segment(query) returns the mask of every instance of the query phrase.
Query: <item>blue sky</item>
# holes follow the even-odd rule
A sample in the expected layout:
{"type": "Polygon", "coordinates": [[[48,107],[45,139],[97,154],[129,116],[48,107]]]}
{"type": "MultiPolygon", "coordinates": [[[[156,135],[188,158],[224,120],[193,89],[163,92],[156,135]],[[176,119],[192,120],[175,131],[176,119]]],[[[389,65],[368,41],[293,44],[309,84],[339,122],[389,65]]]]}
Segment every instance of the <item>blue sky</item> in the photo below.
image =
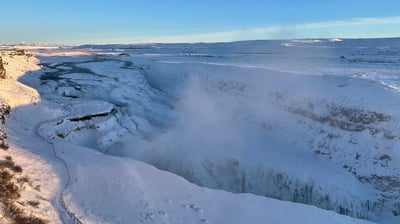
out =
{"type": "Polygon", "coordinates": [[[38,0],[8,0],[2,2],[0,37],[0,43],[39,42],[71,44],[96,43],[170,42],[199,42],[230,41],[248,39],[324,38],[335,37],[360,38],[381,37],[400,37],[400,0],[352,0],[320,1],[306,0],[299,1],[279,0],[270,1],[252,0],[201,0],[196,1],[184,0],[38,0]]]}

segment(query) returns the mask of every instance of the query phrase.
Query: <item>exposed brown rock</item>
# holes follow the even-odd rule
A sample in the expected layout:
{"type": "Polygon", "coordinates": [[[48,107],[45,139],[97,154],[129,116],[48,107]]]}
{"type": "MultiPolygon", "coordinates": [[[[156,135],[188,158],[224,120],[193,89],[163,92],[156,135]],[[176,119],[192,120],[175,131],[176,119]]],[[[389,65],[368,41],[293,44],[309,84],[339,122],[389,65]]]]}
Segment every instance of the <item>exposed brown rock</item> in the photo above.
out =
{"type": "Polygon", "coordinates": [[[0,57],[0,79],[5,79],[6,77],[6,71],[3,65],[2,57],[0,57]]]}

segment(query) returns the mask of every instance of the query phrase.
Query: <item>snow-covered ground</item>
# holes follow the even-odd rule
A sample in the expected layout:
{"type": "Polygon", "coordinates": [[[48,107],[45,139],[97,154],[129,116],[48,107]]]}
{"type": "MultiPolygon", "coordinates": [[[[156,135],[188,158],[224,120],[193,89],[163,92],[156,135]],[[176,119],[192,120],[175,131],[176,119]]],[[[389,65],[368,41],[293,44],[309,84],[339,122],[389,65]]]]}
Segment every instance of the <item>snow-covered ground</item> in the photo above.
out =
{"type": "MultiPolygon", "coordinates": [[[[381,223],[399,223],[400,203],[399,102],[400,39],[350,40],[318,40],[259,41],[207,44],[164,44],[83,46],[71,48],[32,49],[39,61],[40,69],[34,67],[34,59],[30,59],[17,75],[11,76],[34,89],[15,82],[1,94],[14,109],[6,124],[12,143],[40,155],[53,169],[58,184],[52,184],[56,199],[53,205],[59,213],[61,222],[106,223],[367,223],[354,217],[381,223]],[[21,97],[9,97],[6,93],[13,92],[21,97]],[[18,85],[24,91],[16,91],[18,85]]],[[[17,62],[18,58],[10,58],[6,69],[17,62]]]]}
{"type": "MultiPolygon", "coordinates": [[[[49,145],[42,141],[38,141],[37,137],[34,134],[34,124],[36,124],[36,119],[44,119],[44,110],[40,110],[37,106],[40,101],[40,96],[37,91],[17,81],[17,79],[28,72],[40,69],[35,58],[23,56],[10,56],[8,51],[2,51],[1,55],[5,64],[6,72],[6,79],[0,79],[0,102],[8,104],[11,108],[12,112],[6,119],[6,125],[0,123],[0,129],[5,125],[8,138],[5,141],[9,146],[8,150],[0,149],[0,158],[2,160],[8,156],[18,165],[22,167],[23,172],[15,176],[20,179],[26,178],[28,184],[18,181],[17,185],[22,188],[21,196],[17,201],[19,208],[24,210],[28,215],[32,214],[36,217],[47,220],[51,223],[61,223],[57,203],[59,194],[58,187],[62,181],[63,176],[60,170],[60,166],[54,162],[52,157],[48,152],[49,145]],[[27,202],[38,202],[38,206],[30,206],[27,202]]],[[[10,223],[4,216],[6,212],[0,202],[0,223],[10,223]]]]}

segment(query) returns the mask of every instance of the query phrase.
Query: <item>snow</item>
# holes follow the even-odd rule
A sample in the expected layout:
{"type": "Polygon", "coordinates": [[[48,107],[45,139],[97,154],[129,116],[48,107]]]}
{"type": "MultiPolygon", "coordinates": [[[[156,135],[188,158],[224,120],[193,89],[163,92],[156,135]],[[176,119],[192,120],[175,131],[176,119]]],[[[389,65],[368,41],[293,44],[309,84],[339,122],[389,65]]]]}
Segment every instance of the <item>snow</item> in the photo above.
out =
{"type": "Polygon", "coordinates": [[[343,40],[339,38],[331,38],[333,39],[329,39],[329,41],[334,42],[342,42],[343,40]]]}
{"type": "MultiPolygon", "coordinates": [[[[35,105],[40,102],[40,97],[36,90],[22,84],[16,80],[26,72],[31,72],[40,68],[35,64],[39,62],[33,58],[27,58],[24,56],[18,56],[10,57],[6,55],[2,55],[4,61],[6,61],[7,78],[4,80],[0,80],[0,99],[3,100],[12,107],[12,112],[8,117],[6,121],[6,130],[8,137],[7,141],[10,141],[10,148],[6,151],[0,149],[0,156],[2,159],[6,156],[11,156],[14,162],[23,168],[23,176],[27,175],[30,181],[29,184],[25,184],[21,193],[21,197],[17,200],[22,204],[29,200],[36,201],[40,203],[37,209],[25,205],[23,208],[28,214],[31,213],[38,217],[45,219],[52,223],[61,223],[57,209],[53,204],[57,196],[57,187],[60,183],[60,178],[58,175],[58,167],[54,165],[53,161],[44,154],[38,154],[38,151],[47,147],[49,147],[31,136],[34,130],[33,122],[35,122],[33,118],[39,118],[47,112],[41,109],[39,114],[35,105]]],[[[7,222],[0,217],[0,222],[7,222]]],[[[53,113],[57,112],[54,109],[53,113]]]]}
{"type": "Polygon", "coordinates": [[[79,219],[85,223],[217,223],[291,223],[295,222],[304,223],[368,223],[368,222],[337,215],[331,212],[304,205],[279,201],[249,194],[235,194],[198,187],[175,175],[160,170],[141,162],[124,158],[105,156],[92,150],[60,141],[55,144],[58,152],[67,161],[72,176],[76,176],[70,187],[67,196],[67,204],[77,215],[79,219]]]}
{"type": "Polygon", "coordinates": [[[169,44],[89,46],[33,50],[36,58],[25,61],[20,58],[11,59],[7,69],[17,71],[4,82],[17,79],[32,88],[15,81],[1,89],[0,95],[15,108],[7,123],[9,135],[14,145],[36,153],[55,170],[45,171],[58,180],[49,191],[62,200],[52,204],[63,222],[78,219],[84,223],[329,223],[368,223],[354,218],[362,218],[381,223],[398,223],[398,218],[399,162],[399,121],[398,72],[400,56],[397,39],[357,40],[322,39],[317,40],[253,41],[207,44],[169,44]]]}

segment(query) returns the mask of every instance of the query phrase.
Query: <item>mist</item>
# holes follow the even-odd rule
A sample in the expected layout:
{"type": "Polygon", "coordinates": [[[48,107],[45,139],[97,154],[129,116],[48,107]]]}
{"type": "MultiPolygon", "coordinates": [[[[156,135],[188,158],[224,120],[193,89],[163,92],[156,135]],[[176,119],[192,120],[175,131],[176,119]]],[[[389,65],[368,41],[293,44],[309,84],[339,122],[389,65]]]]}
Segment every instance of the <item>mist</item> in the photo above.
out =
{"type": "MultiPolygon", "coordinates": [[[[306,64],[311,59],[321,57],[321,51],[304,49],[301,55],[301,47],[293,51],[288,50],[288,55],[295,55],[289,60],[286,71],[279,68],[281,64],[272,64],[276,67],[256,65],[234,65],[223,63],[208,63],[188,61],[165,61],[153,62],[145,72],[150,85],[170,95],[175,99],[173,108],[175,116],[171,126],[158,128],[148,137],[132,136],[124,140],[123,146],[116,150],[117,155],[131,157],[151,164],[161,169],[172,172],[198,185],[213,188],[242,193],[251,193],[285,200],[311,204],[327,209],[345,207],[349,209],[347,215],[359,217],[366,215],[365,200],[374,200],[373,198],[365,199],[365,194],[374,195],[369,187],[362,186],[351,174],[340,172],[340,168],[322,158],[316,156],[314,146],[307,141],[314,141],[314,132],[323,132],[301,115],[328,116],[330,104],[338,97],[349,95],[346,91],[338,93],[336,89],[338,84],[349,81],[335,76],[330,77],[318,75],[293,73],[288,72],[306,64]],[[342,181],[353,184],[351,189],[347,188],[345,194],[330,191],[331,187],[344,188],[337,183],[342,181]],[[325,180],[324,176],[336,175],[336,180],[325,180]],[[345,198],[354,198],[357,203],[349,203],[345,198]],[[309,129],[313,131],[307,132],[303,131],[309,129]]],[[[293,42],[302,45],[314,43],[293,42]]]]}

